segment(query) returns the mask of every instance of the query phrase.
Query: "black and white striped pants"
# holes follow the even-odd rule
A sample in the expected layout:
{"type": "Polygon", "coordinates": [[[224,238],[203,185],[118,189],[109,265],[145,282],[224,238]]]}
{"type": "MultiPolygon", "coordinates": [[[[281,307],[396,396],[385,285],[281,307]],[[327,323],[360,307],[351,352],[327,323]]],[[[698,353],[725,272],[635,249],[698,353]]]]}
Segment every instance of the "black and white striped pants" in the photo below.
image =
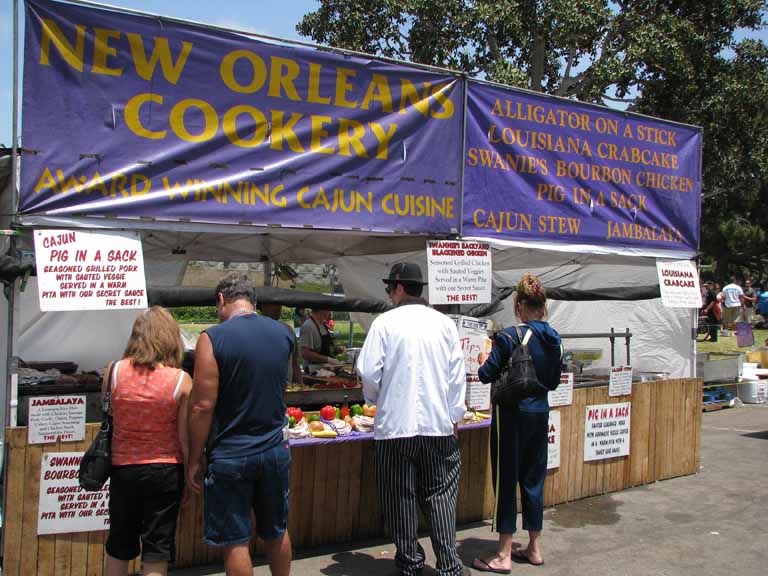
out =
{"type": "Polygon", "coordinates": [[[420,436],[376,441],[378,483],[380,499],[386,524],[392,535],[397,551],[395,560],[402,575],[411,576],[424,566],[425,556],[424,551],[418,541],[419,506],[428,518],[431,530],[431,539],[437,562],[438,574],[445,576],[453,576],[461,573],[462,567],[456,548],[456,505],[461,467],[461,459],[458,440],[452,436],[420,436]]]}

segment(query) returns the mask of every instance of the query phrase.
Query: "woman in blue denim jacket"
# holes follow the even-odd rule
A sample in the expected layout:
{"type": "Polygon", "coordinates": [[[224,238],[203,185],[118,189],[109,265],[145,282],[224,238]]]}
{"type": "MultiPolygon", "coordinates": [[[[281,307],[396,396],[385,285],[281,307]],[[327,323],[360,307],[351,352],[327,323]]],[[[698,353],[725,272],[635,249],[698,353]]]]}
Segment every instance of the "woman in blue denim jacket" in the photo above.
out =
{"type": "MultiPolygon", "coordinates": [[[[535,565],[543,564],[540,541],[543,519],[543,488],[547,470],[548,430],[548,389],[555,389],[560,380],[562,348],[559,334],[543,319],[546,315],[546,295],[538,278],[526,272],[519,282],[513,299],[515,315],[521,322],[520,328],[524,339],[529,330],[528,348],[534,364],[538,380],[543,385],[541,394],[523,399],[513,406],[494,405],[491,429],[491,453],[496,502],[494,517],[494,528],[499,534],[499,546],[495,555],[485,558],[476,558],[472,565],[476,570],[503,574],[510,573],[513,559],[535,565]],[[513,550],[513,536],[516,530],[516,485],[520,484],[523,521],[523,529],[529,532],[528,547],[513,550]]],[[[498,378],[514,347],[520,343],[514,327],[504,330],[510,338],[496,336],[490,356],[481,355],[478,376],[482,382],[493,382],[498,378]]]]}

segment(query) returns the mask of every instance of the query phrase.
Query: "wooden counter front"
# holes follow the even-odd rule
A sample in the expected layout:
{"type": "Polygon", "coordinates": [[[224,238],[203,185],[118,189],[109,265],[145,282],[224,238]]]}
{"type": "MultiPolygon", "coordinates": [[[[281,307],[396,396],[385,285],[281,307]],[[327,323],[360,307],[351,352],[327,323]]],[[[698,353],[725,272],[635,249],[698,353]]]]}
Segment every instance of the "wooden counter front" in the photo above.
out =
{"type": "MultiPolygon", "coordinates": [[[[545,504],[549,506],[696,472],[699,468],[702,397],[702,382],[700,378],[634,383],[632,396],[608,397],[607,386],[574,390],[573,405],[554,409],[561,413],[561,461],[559,469],[550,470],[545,485],[545,504]],[[591,405],[632,401],[630,456],[584,463],[583,459],[585,407],[591,405]]],[[[364,540],[385,534],[377,497],[374,443],[370,440],[292,447],[291,508],[288,525],[295,548],[309,548],[321,545],[364,540]]],[[[88,425],[85,442],[27,446],[27,428],[6,429],[8,480],[5,497],[5,536],[3,573],[9,576],[48,575],[103,575],[105,532],[97,532],[36,536],[41,461],[43,452],[84,451],[99,425],[88,425]]],[[[494,501],[490,470],[489,427],[461,431],[462,472],[457,507],[459,525],[492,517],[494,501]]],[[[199,497],[181,511],[177,539],[177,568],[221,562],[221,552],[202,543],[203,502],[199,497]]],[[[130,569],[138,571],[138,562],[133,562],[130,569]]]]}

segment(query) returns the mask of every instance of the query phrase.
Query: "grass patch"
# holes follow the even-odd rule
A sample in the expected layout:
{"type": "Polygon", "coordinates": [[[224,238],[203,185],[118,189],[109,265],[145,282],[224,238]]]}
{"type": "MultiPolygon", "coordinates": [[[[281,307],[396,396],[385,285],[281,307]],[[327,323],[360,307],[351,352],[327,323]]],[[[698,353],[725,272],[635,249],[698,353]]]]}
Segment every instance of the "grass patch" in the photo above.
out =
{"type": "MultiPolygon", "coordinates": [[[[728,353],[737,352],[744,353],[750,350],[750,348],[738,348],[737,341],[735,336],[720,336],[717,343],[709,342],[697,342],[697,352],[722,353],[728,353]]],[[[768,330],[762,329],[754,329],[753,332],[754,333],[755,347],[762,347],[768,335],[768,330]]]]}

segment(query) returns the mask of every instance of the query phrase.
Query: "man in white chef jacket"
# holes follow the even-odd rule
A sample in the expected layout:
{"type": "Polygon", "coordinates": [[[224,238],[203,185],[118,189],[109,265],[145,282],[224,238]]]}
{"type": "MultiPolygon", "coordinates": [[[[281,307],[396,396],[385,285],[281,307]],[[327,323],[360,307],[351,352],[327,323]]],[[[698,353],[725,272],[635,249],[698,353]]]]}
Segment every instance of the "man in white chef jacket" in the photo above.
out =
{"type": "Polygon", "coordinates": [[[376,446],[379,493],[385,520],[397,547],[396,562],[402,576],[418,575],[424,567],[425,552],[418,542],[418,505],[430,520],[432,542],[439,575],[452,576],[471,573],[461,563],[456,550],[456,504],[461,466],[460,450],[456,436],[457,426],[465,414],[465,365],[456,325],[449,318],[429,307],[421,296],[425,284],[420,267],[412,262],[393,265],[388,278],[384,279],[385,289],[395,308],[381,315],[373,322],[357,361],[357,370],[363,382],[363,391],[366,402],[377,405],[374,432],[376,446]]]}

